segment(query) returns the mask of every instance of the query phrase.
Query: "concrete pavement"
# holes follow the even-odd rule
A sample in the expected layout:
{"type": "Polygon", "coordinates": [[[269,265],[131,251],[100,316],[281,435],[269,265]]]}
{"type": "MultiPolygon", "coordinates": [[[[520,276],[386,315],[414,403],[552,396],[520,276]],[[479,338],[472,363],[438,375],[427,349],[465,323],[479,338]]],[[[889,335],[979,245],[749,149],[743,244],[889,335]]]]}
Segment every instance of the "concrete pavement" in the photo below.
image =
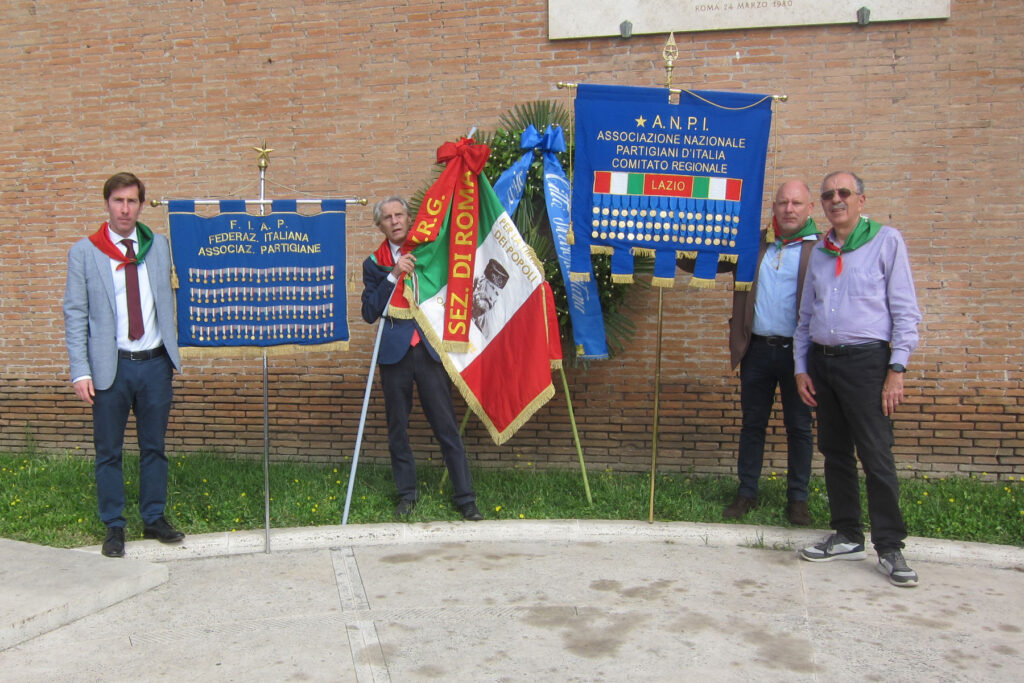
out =
{"type": "Polygon", "coordinates": [[[211,680],[216,681],[470,681],[889,680],[1019,680],[1024,661],[1024,548],[911,538],[904,555],[922,577],[917,588],[895,588],[877,571],[874,553],[862,562],[809,563],[797,559],[794,549],[821,539],[827,531],[717,524],[529,520],[363,525],[271,530],[269,554],[263,531],[190,536],[177,547],[146,540],[127,543],[127,560],[103,558],[97,549],[60,550],[0,539],[0,680],[33,681],[211,680]]]}

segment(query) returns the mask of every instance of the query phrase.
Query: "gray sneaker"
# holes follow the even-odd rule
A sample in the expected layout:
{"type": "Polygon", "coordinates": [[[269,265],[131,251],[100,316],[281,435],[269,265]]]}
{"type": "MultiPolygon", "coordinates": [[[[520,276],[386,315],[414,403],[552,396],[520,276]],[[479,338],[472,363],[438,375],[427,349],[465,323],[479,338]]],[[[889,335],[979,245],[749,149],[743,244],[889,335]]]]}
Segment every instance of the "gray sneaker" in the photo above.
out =
{"type": "Polygon", "coordinates": [[[879,562],[877,567],[880,572],[888,576],[891,583],[896,586],[905,587],[912,587],[917,585],[919,581],[917,573],[908,566],[899,549],[879,554],[879,562]]]}
{"type": "Polygon", "coordinates": [[[838,560],[862,560],[866,558],[865,546],[861,543],[857,544],[850,541],[838,531],[817,544],[801,549],[798,554],[802,559],[819,562],[838,560]]]}

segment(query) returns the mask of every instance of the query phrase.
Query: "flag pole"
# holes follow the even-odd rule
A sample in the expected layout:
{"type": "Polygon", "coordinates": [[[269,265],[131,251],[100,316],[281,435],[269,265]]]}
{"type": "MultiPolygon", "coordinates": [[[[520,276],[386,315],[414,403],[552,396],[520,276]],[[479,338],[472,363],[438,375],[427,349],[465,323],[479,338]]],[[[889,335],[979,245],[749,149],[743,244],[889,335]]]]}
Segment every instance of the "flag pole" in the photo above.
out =
{"type": "MultiPolygon", "coordinates": [[[[654,503],[657,453],[658,447],[658,429],[663,329],[663,299],[664,287],[658,287],[658,301],[656,355],[654,397],[654,413],[653,420],[651,470],[649,512],[649,523],[654,523],[654,503]]],[[[665,86],[669,91],[669,101],[672,102],[672,76],[675,61],[678,57],[678,48],[674,38],[674,32],[671,32],[663,48],[662,53],[666,71],[665,86]]]]}
{"type": "Polygon", "coordinates": [[[378,354],[384,327],[383,318],[378,323],[377,333],[372,352],[370,367],[367,380],[357,434],[343,513],[342,525],[347,524],[352,494],[367,412],[371,389],[376,367],[378,354]]]}
{"type": "Polygon", "coordinates": [[[569,388],[564,368],[560,365],[559,370],[561,377],[564,392],[567,404],[569,418],[575,444],[580,465],[584,488],[588,504],[592,506],[593,502],[583,455],[577,424],[575,418],[570,395],[569,388]]]}
{"type": "MultiPolygon", "coordinates": [[[[265,347],[262,352],[263,408],[264,456],[264,514],[265,536],[265,553],[269,554],[271,550],[270,527],[270,510],[269,435],[269,392],[268,359],[265,347]]],[[[259,215],[264,215],[265,209],[265,178],[266,170],[269,164],[269,153],[275,150],[267,148],[265,139],[261,146],[253,149],[258,153],[257,165],[259,169],[259,215]]]]}
{"type": "Polygon", "coordinates": [[[654,502],[657,452],[658,448],[658,429],[662,347],[663,329],[663,299],[664,287],[659,287],[656,353],[654,396],[654,412],[652,440],[651,476],[650,485],[649,524],[654,522],[654,502]]]}

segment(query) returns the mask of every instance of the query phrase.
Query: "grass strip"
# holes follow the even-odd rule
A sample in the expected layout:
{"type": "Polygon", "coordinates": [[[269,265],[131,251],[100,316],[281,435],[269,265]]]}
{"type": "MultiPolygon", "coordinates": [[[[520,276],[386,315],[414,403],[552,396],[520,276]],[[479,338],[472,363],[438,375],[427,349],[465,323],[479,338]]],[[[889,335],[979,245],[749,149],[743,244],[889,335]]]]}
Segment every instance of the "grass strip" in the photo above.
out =
{"type": "MultiPolygon", "coordinates": [[[[0,454],[0,536],[55,547],[77,547],[101,543],[106,532],[97,517],[92,459],[78,455],[0,454]]],[[[650,474],[588,470],[594,505],[587,504],[579,471],[540,469],[524,463],[506,469],[480,468],[472,471],[479,506],[487,519],[577,519],[644,520],[648,518],[650,474]]],[[[911,478],[901,480],[901,503],[910,536],[1024,546],[1024,478],[996,481],[984,474],[979,477],[911,478]]],[[[171,456],[167,517],[188,534],[260,529],[264,527],[264,475],[262,461],[231,459],[213,453],[171,456]]],[[[271,463],[270,470],[270,526],[280,528],[340,524],[349,475],[349,463],[337,464],[271,463]]],[[[658,521],[722,522],[721,512],[736,492],[734,477],[666,473],[657,475],[654,513],[658,521]]],[[[358,469],[349,516],[351,524],[393,522],[394,490],[389,466],[363,462],[358,469]]],[[[450,500],[451,491],[438,457],[420,462],[419,502],[409,521],[460,520],[450,500]]],[[[786,487],[785,472],[766,472],[761,481],[760,506],[740,521],[748,525],[788,526],[784,516],[786,487]]],[[[140,539],[142,525],[137,513],[138,457],[125,455],[127,539],[140,539]]],[[[820,477],[811,477],[809,505],[815,528],[828,528],[829,517],[824,482],[820,477]]]]}

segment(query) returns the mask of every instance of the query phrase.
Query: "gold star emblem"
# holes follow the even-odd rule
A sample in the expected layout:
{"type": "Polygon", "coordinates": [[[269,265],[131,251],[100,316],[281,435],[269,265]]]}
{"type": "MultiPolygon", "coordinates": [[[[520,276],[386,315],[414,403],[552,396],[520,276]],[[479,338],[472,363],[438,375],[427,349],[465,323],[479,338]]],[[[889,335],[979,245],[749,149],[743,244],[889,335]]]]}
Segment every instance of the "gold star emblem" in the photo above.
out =
{"type": "Polygon", "coordinates": [[[647,120],[642,116],[639,117],[635,119],[635,120],[637,127],[644,128],[647,120]]]}
{"type": "Polygon", "coordinates": [[[265,168],[269,163],[269,154],[274,151],[274,149],[266,147],[266,141],[264,140],[261,147],[255,147],[252,149],[258,153],[258,159],[257,163],[260,168],[265,168]]]}

